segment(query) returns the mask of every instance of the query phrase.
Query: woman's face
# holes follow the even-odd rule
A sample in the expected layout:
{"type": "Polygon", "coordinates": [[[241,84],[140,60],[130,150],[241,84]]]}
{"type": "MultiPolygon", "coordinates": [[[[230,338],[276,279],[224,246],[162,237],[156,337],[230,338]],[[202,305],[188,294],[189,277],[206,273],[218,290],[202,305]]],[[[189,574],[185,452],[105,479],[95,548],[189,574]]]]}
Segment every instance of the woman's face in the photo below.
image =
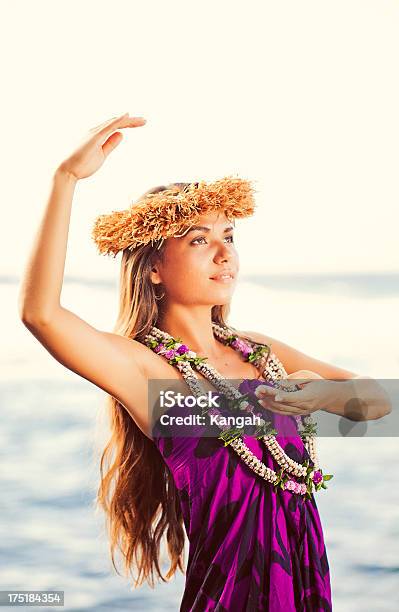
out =
{"type": "Polygon", "coordinates": [[[239,259],[234,243],[234,224],[228,220],[223,211],[215,211],[200,217],[199,221],[182,236],[178,238],[171,237],[165,240],[163,251],[163,260],[155,263],[153,268],[152,277],[153,282],[162,282],[168,300],[186,304],[205,305],[221,305],[230,302],[235,288],[239,266],[239,259]],[[222,279],[214,278],[223,273],[232,274],[232,278],[222,279]],[[200,226],[204,229],[196,229],[200,226]]]}

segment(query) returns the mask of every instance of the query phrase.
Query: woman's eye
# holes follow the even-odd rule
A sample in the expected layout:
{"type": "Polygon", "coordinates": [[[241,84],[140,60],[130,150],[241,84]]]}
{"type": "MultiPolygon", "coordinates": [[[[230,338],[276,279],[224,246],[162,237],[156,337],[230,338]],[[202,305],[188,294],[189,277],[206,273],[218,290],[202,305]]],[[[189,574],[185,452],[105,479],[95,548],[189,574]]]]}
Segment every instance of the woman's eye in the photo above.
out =
{"type": "MultiPolygon", "coordinates": [[[[198,244],[197,241],[200,240],[205,240],[205,237],[201,236],[199,237],[198,237],[191,242],[191,244],[198,244]]],[[[234,238],[233,235],[228,235],[230,236],[226,236],[226,239],[230,239],[230,243],[232,243],[234,242],[234,238]]]]}

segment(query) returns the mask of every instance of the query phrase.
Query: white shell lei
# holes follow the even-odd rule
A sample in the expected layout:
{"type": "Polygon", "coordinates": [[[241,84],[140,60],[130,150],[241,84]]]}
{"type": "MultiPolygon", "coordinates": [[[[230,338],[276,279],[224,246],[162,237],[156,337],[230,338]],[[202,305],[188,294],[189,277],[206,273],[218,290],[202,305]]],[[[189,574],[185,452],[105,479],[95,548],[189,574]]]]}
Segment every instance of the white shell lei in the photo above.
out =
{"type": "MultiPolygon", "coordinates": [[[[296,462],[286,454],[274,435],[265,435],[261,439],[276,462],[284,472],[300,478],[309,475],[309,470],[307,466],[296,462]]],[[[256,457],[240,437],[229,442],[229,444],[251,470],[268,482],[275,485],[280,479],[276,472],[267,466],[256,457]]],[[[194,365],[196,369],[218,389],[231,399],[239,399],[242,395],[239,390],[229,383],[214,367],[207,363],[203,362],[194,365]]],[[[284,366],[273,352],[268,356],[264,356],[252,362],[260,371],[264,379],[271,381],[280,380],[288,376],[284,366]]],[[[175,364],[192,392],[197,397],[203,394],[199,380],[189,361],[180,360],[175,364]]],[[[304,444],[313,463],[311,476],[320,469],[316,449],[315,436],[303,436],[304,444]]],[[[145,336],[144,342],[148,345],[155,340],[158,343],[173,340],[172,336],[152,325],[150,333],[145,336]]],[[[228,327],[224,328],[212,322],[214,335],[222,341],[235,334],[228,327]]],[[[305,484],[298,484],[298,488],[286,486],[281,482],[281,488],[303,495],[308,491],[305,484]]],[[[197,357],[195,352],[189,350],[188,357],[197,357]]],[[[219,425],[220,429],[224,428],[219,425]]]]}

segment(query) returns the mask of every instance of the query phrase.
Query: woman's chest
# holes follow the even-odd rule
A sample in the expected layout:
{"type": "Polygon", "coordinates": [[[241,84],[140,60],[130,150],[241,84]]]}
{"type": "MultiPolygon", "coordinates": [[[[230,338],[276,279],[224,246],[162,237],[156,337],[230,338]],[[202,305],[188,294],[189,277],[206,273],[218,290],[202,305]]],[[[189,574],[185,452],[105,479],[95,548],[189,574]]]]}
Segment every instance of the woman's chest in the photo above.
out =
{"type": "MultiPolygon", "coordinates": [[[[261,373],[252,363],[244,361],[235,351],[231,350],[232,355],[224,354],[217,360],[207,361],[223,378],[231,380],[233,384],[237,387],[243,379],[256,379],[261,377],[261,373]]],[[[148,355],[146,367],[149,379],[182,380],[182,375],[176,366],[171,365],[161,356],[154,353],[148,355]]],[[[193,365],[193,369],[200,380],[207,381],[207,377],[200,373],[193,365]]]]}

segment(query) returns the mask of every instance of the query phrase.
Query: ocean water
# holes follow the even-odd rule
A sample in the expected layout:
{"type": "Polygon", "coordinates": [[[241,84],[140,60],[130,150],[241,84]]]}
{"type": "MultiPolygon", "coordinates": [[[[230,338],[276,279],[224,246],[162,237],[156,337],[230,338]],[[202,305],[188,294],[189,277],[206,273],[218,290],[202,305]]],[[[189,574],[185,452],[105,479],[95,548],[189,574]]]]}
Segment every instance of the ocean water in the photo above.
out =
{"type": "MultiPolygon", "coordinates": [[[[4,276],[0,281],[1,317],[0,392],[2,423],[0,430],[1,479],[0,564],[0,590],[64,590],[65,610],[114,611],[139,610],[178,610],[184,585],[184,577],[180,572],[168,583],[159,583],[154,590],[145,585],[134,591],[128,579],[115,573],[111,564],[103,515],[93,506],[99,475],[99,454],[107,438],[104,392],[57,362],[28,331],[18,319],[17,308],[18,279],[4,276]]],[[[261,332],[292,345],[308,354],[361,374],[381,378],[397,378],[399,367],[399,274],[375,275],[284,277],[240,277],[233,300],[230,322],[238,329],[261,332]]],[[[399,609],[399,521],[398,438],[318,438],[318,450],[322,467],[334,476],[327,490],[319,492],[316,498],[322,521],[331,573],[334,610],[338,612],[393,611],[399,609]]],[[[61,302],[93,325],[104,330],[112,330],[117,308],[117,287],[115,281],[66,278],[61,302]]]]}

